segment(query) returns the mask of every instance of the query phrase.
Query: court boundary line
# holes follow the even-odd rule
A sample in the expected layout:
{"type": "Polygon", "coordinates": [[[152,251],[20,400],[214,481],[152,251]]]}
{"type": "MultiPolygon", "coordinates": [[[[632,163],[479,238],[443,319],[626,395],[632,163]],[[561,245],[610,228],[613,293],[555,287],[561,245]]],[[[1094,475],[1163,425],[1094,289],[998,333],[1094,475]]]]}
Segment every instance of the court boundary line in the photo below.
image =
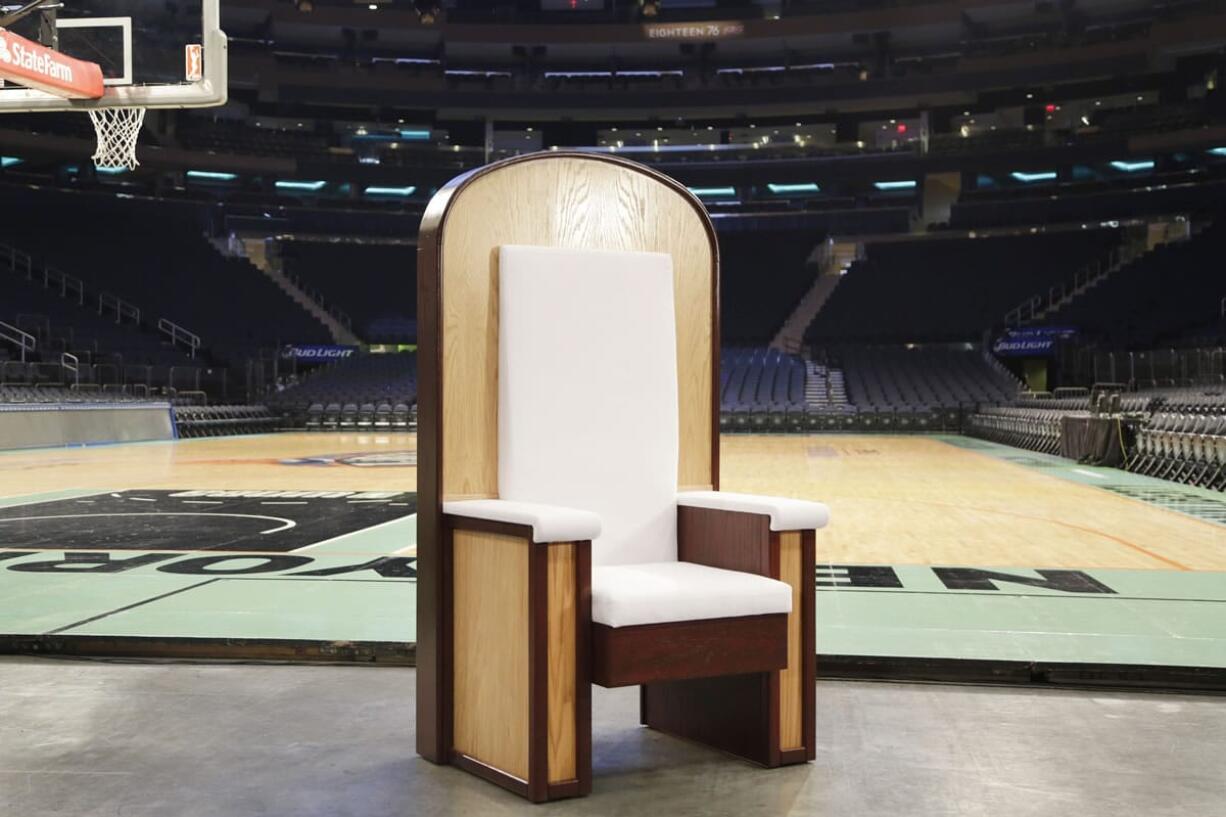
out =
{"type": "Polygon", "coordinates": [[[87,490],[87,493],[77,494],[70,496],[50,497],[46,495],[58,492],[36,492],[7,497],[0,497],[0,502],[5,502],[9,500],[31,497],[44,496],[44,499],[37,499],[27,502],[19,502],[9,505],[0,505],[0,511],[9,508],[19,508],[52,502],[78,500],[97,496],[108,495],[114,492],[113,488],[91,492],[87,489],[74,489],[68,488],[60,491],[87,490]]]}
{"type": "MultiPolygon", "coordinates": [[[[290,552],[295,553],[300,553],[347,537],[370,532],[376,529],[398,522],[402,523],[409,519],[415,519],[419,515],[415,512],[377,523],[367,527],[337,535],[321,541],[309,544],[290,552]]],[[[349,554],[328,554],[332,555],[351,555],[349,554]]],[[[394,555],[395,551],[386,555],[394,555]]]]}
{"type": "Polygon", "coordinates": [[[77,622],[44,632],[44,635],[56,635],[132,609],[210,584],[220,580],[220,577],[215,577],[191,585],[161,594],[90,617],[77,622]]]}

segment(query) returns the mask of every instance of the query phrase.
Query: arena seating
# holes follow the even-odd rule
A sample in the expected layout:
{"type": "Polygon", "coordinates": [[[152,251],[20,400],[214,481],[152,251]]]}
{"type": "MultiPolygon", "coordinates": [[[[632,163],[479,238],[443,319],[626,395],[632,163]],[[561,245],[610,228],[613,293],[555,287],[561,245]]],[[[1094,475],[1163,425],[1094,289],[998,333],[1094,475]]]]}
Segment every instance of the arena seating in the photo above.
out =
{"type": "Polygon", "coordinates": [[[734,426],[764,425],[769,414],[778,416],[805,412],[805,363],[796,356],[786,354],[775,349],[723,349],[721,355],[721,409],[734,426]]]}
{"type": "Polygon", "coordinates": [[[285,269],[347,313],[353,321],[353,328],[364,340],[374,343],[403,343],[415,341],[416,291],[416,246],[407,244],[342,242],[281,242],[280,251],[285,269]]]}
{"type": "Polygon", "coordinates": [[[1114,230],[1092,230],[972,239],[916,240],[871,244],[865,260],[853,263],[807,330],[806,337],[810,342],[919,342],[980,340],[984,331],[997,324],[1004,313],[1018,302],[1069,278],[1078,269],[1107,253],[1120,239],[1114,230]]]}
{"type": "Polygon", "coordinates": [[[721,337],[726,344],[765,344],[779,330],[799,299],[812,285],[816,272],[806,265],[806,260],[824,236],[812,230],[765,230],[721,231],[719,235],[721,284],[721,337]]]}
{"type": "MultiPolygon", "coordinates": [[[[1133,419],[1137,425],[1135,441],[1123,466],[1131,472],[1217,490],[1226,490],[1226,385],[1194,386],[1127,393],[1113,407],[1113,412],[1133,419]]],[[[1048,454],[1059,454],[1062,418],[1070,413],[1082,413],[1090,410],[1093,400],[1087,395],[1062,398],[1034,396],[1020,398],[1015,405],[982,407],[966,419],[965,430],[968,435],[1048,454]]]]}
{"type": "Polygon", "coordinates": [[[406,428],[411,425],[417,392],[416,357],[413,353],[362,355],[338,362],[318,371],[306,375],[301,382],[288,386],[267,400],[290,427],[323,430],[370,428],[406,428]]]}
{"type": "Polygon", "coordinates": [[[1019,395],[1010,405],[984,406],[965,418],[965,431],[969,435],[1021,448],[1057,455],[1060,451],[1061,417],[1071,413],[1087,413],[1096,408],[1107,407],[1114,413],[1143,417],[1156,405],[1161,402],[1161,397],[1153,393],[1145,392],[1118,394],[1110,400],[1095,404],[1109,395],[1102,394],[1092,397],[1088,389],[1069,388],[1057,390],[1062,396],[1027,394],[1019,395]]]}
{"type": "Polygon", "coordinates": [[[1221,272],[1221,246],[1226,237],[1226,220],[1221,220],[1189,240],[1157,247],[1116,271],[1096,286],[1046,318],[1052,325],[1076,327],[1085,335],[1100,339],[1109,348],[1150,348],[1200,332],[1223,334],[1221,305],[1226,295],[1226,283],[1221,272]]]}
{"type": "Polygon", "coordinates": [[[1126,467],[1134,472],[1219,490],[1226,490],[1226,394],[1217,394],[1215,399],[1193,406],[1171,404],[1154,413],[1146,426],[1138,431],[1135,450],[1126,467]]]}
{"type": "Polygon", "coordinates": [[[831,359],[840,361],[846,378],[849,400],[861,410],[892,411],[945,409],[980,403],[997,403],[1011,400],[1016,394],[1017,382],[1002,369],[994,366],[977,350],[957,347],[843,346],[829,350],[831,359]]]}
{"type": "Polygon", "coordinates": [[[200,363],[171,345],[166,338],[137,323],[135,316],[126,310],[121,317],[114,300],[100,301],[104,293],[84,285],[80,280],[53,269],[48,274],[41,259],[31,257],[18,248],[5,248],[0,253],[0,320],[34,336],[36,347],[23,355],[19,345],[0,340],[0,383],[47,384],[78,384],[87,387],[138,385],[146,389],[195,388],[199,383],[200,363]]]}
{"type": "Polygon", "coordinates": [[[110,291],[140,307],[146,325],[165,317],[201,337],[204,346],[222,360],[240,361],[260,348],[276,346],[286,342],[325,343],[332,341],[326,329],[245,259],[223,257],[206,239],[209,211],[196,204],[124,199],[110,195],[2,188],[0,202],[7,212],[0,236],[82,279],[92,292],[110,291]],[[58,225],[69,221],[79,226],[73,241],[64,241],[58,225]],[[46,213],[55,212],[58,218],[48,219],[46,213]]]}
{"type": "Polygon", "coordinates": [[[984,404],[1006,403],[1014,398],[1019,383],[1010,374],[972,348],[940,346],[911,348],[901,347],[841,346],[819,351],[816,360],[806,360],[771,349],[735,348],[722,351],[721,407],[726,431],[772,430],[925,431],[959,429],[960,411],[984,404]]]}
{"type": "Polygon", "coordinates": [[[1061,419],[1068,411],[1054,408],[1027,408],[1012,406],[987,406],[965,418],[964,429],[968,435],[1048,454],[1059,453],[1061,431],[1061,419]]]}
{"type": "Polygon", "coordinates": [[[235,434],[260,434],[277,430],[281,420],[266,406],[174,406],[175,424],[178,428],[180,437],[223,437],[235,434]]]}

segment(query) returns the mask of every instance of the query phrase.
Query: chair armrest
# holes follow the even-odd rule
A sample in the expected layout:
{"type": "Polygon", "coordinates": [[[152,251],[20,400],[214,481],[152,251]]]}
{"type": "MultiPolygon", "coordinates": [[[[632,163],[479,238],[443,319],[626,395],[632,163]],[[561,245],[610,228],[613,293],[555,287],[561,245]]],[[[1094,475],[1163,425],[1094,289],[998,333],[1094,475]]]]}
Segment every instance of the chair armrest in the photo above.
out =
{"type": "Polygon", "coordinates": [[[531,527],[533,531],[533,541],[537,543],[588,541],[595,539],[601,533],[601,520],[594,512],[544,504],[495,499],[477,499],[443,502],[443,514],[531,527]]]}
{"type": "Polygon", "coordinates": [[[795,499],[716,491],[679,492],[677,500],[679,506],[691,507],[770,516],[770,531],[810,530],[825,527],[829,520],[829,508],[823,503],[795,499]]]}

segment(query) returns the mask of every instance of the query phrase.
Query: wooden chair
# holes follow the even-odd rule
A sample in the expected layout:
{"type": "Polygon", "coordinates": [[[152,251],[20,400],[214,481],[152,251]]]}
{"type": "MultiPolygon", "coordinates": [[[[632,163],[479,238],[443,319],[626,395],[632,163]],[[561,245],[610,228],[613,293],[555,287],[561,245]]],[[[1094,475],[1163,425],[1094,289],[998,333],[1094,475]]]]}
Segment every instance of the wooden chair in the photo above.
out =
{"type": "Polygon", "coordinates": [[[459,177],[437,193],[423,218],[419,249],[418,752],[435,763],[451,763],[535,801],[587,794],[591,786],[590,685],[641,685],[641,723],[773,767],[814,758],[814,540],[828,513],[819,503],[722,493],[719,488],[718,255],[714,233],[703,206],[685,187],[648,168],[609,156],[552,152],[509,159],[459,177]]]}

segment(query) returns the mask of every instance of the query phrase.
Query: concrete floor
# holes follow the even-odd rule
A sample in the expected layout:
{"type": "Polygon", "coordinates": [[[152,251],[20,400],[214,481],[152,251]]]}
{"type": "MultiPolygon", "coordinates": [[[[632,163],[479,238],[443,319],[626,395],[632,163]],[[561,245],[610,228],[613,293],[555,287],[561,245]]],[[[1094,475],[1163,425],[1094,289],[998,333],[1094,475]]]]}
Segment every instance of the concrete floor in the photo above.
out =
{"type": "Polygon", "coordinates": [[[940,815],[1123,815],[1214,817],[1226,814],[1226,699],[1209,697],[864,683],[819,683],[817,763],[767,772],[636,726],[637,690],[594,690],[594,789],[591,798],[535,807],[454,769],[434,767],[413,755],[413,670],[361,667],[106,663],[0,658],[0,815],[16,817],[144,817],[375,816],[382,815],[631,815],[635,817],[793,815],[921,817],[940,815]]]}

